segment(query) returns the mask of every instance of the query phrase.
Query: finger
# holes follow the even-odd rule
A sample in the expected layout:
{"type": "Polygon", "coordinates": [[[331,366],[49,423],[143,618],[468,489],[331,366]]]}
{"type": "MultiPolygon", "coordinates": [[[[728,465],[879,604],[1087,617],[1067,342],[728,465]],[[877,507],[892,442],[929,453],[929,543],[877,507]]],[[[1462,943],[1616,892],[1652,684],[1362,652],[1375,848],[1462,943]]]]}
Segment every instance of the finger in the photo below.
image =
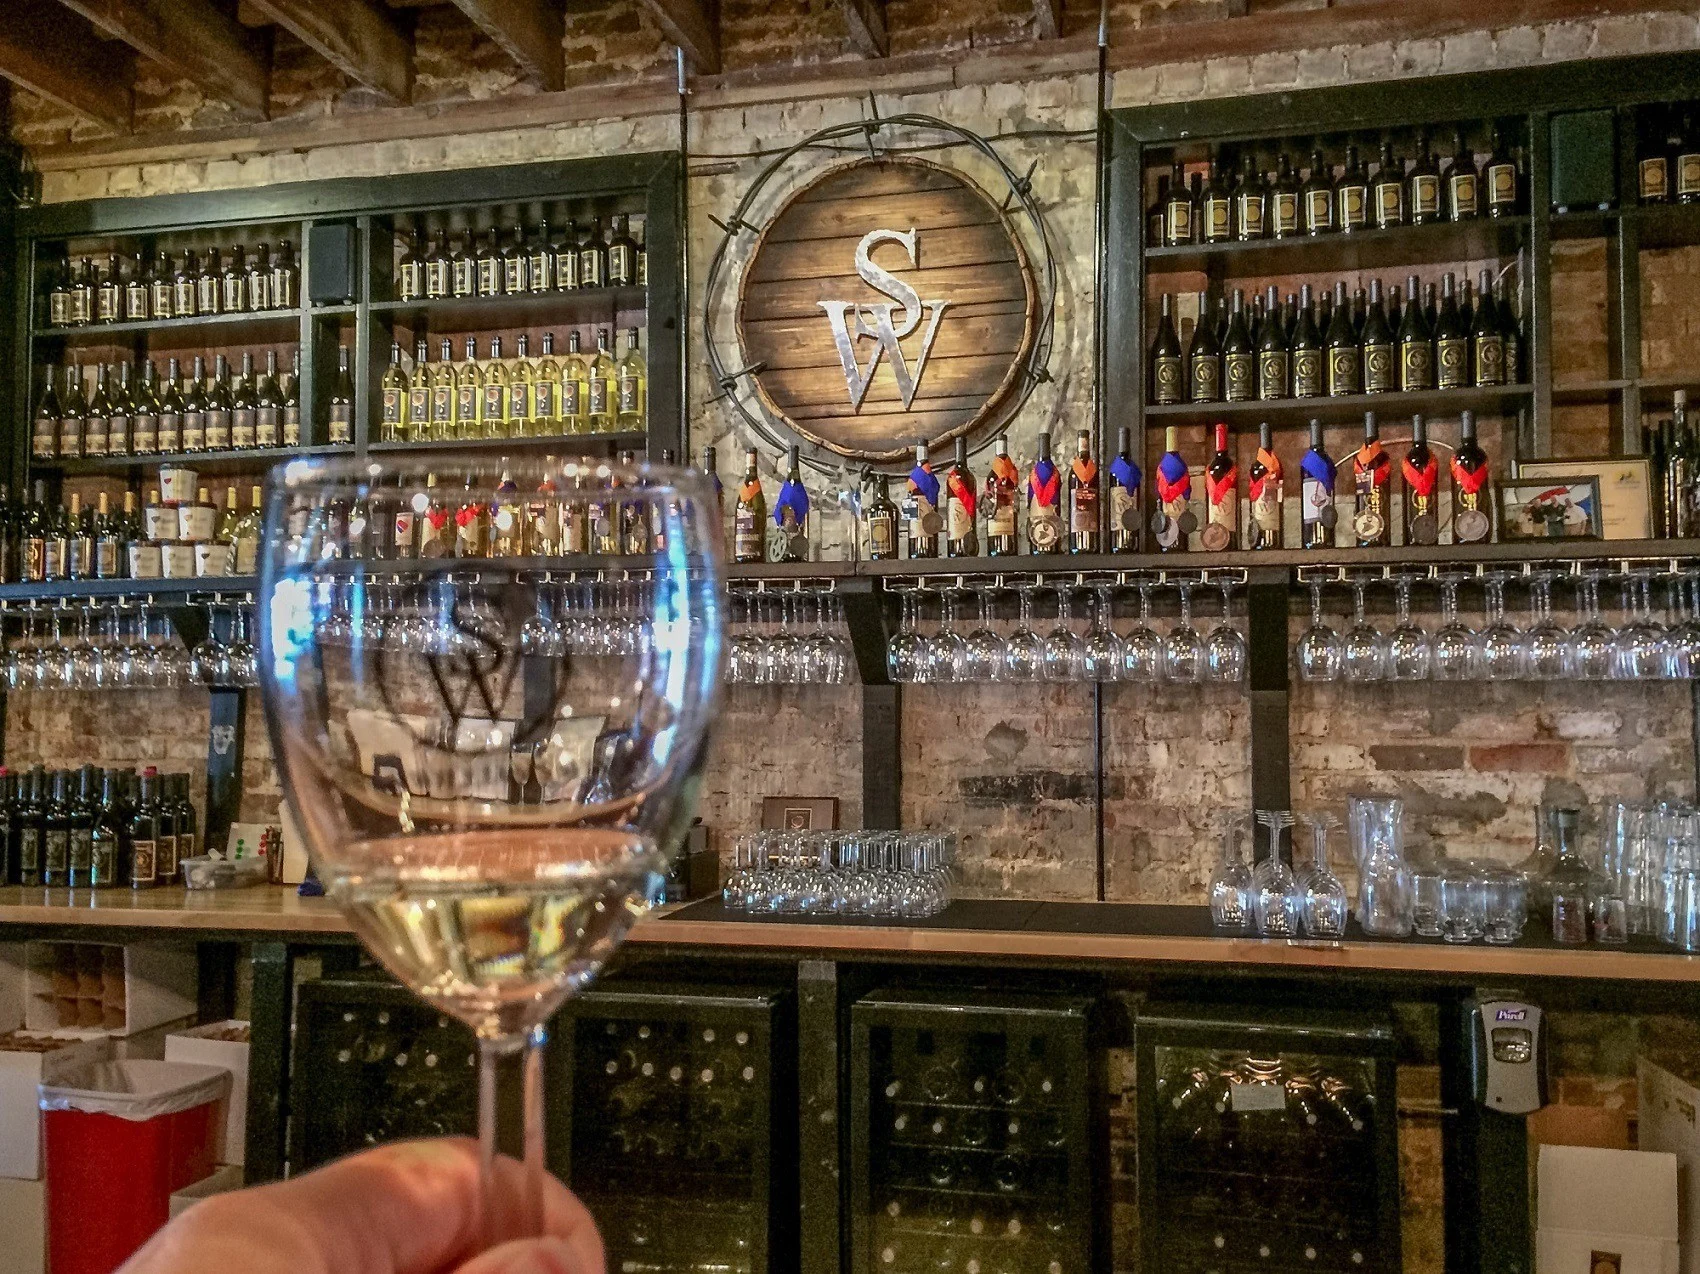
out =
{"type": "Polygon", "coordinates": [[[606,1274],[599,1258],[594,1265],[586,1263],[584,1254],[565,1241],[553,1238],[513,1240],[478,1256],[458,1268],[454,1274],[606,1274]]]}
{"type": "MultiPolygon", "coordinates": [[[[586,1270],[601,1272],[604,1266],[604,1251],[595,1222],[582,1202],[553,1175],[545,1175],[543,1234],[566,1243],[586,1270]]],[[[503,1156],[496,1160],[496,1236],[500,1239],[532,1237],[524,1232],[525,1168],[519,1161],[503,1156]]]]}

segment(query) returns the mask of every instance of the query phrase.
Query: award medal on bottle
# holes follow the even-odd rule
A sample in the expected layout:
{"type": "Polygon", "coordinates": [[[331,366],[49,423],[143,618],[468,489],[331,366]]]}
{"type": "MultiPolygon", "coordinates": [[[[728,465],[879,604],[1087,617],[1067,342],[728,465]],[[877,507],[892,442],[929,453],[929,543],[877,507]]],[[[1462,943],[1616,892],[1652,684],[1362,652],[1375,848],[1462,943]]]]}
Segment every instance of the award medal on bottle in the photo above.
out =
{"type": "Polygon", "coordinates": [[[809,545],[807,530],[809,507],[809,497],[801,481],[786,479],[774,504],[772,516],[783,554],[797,560],[807,560],[809,545]]]}
{"type": "Polygon", "coordinates": [[[1402,461],[1401,470],[1406,486],[1408,506],[1424,510],[1409,517],[1410,541],[1417,545],[1433,545],[1438,543],[1438,520],[1433,508],[1434,498],[1439,472],[1438,464],[1431,454],[1427,464],[1420,468],[1414,465],[1408,457],[1402,461]]]}
{"type": "Polygon", "coordinates": [[[1029,515],[1029,536],[1035,548],[1048,550],[1061,540],[1061,525],[1058,504],[1061,487],[1061,472],[1053,462],[1046,460],[1037,460],[1028,483],[1029,515]]]}
{"type": "Polygon", "coordinates": [[[1470,504],[1455,509],[1453,522],[1454,540],[1458,543],[1474,543],[1486,540],[1491,529],[1490,518],[1483,508],[1483,494],[1490,475],[1490,469],[1485,465],[1474,473],[1464,470],[1454,457],[1450,468],[1460,497],[1469,497],[1470,504]]]}
{"type": "Polygon", "coordinates": [[[1070,531],[1079,534],[1095,534],[1098,529],[1098,516],[1096,500],[1097,489],[1095,485],[1098,471],[1096,463],[1090,457],[1076,457],[1072,462],[1071,467],[1079,485],[1071,495],[1070,531]]]}
{"type": "Polygon", "coordinates": [[[1273,534],[1280,530],[1282,517],[1281,500],[1283,473],[1279,460],[1274,453],[1260,447],[1256,454],[1256,462],[1262,473],[1249,479],[1248,493],[1253,523],[1264,534],[1273,534]]]}
{"type": "Polygon", "coordinates": [[[1319,523],[1322,527],[1331,530],[1337,522],[1337,514],[1334,504],[1334,490],[1336,467],[1328,457],[1313,449],[1306,452],[1301,461],[1301,471],[1304,476],[1304,493],[1306,521],[1319,523]]]}
{"type": "Polygon", "coordinates": [[[1109,473],[1111,480],[1111,508],[1112,522],[1124,531],[1135,532],[1139,529],[1139,497],[1142,481],[1142,473],[1132,459],[1124,455],[1118,455],[1110,462],[1109,473]]]}
{"type": "Polygon", "coordinates": [[[1237,523],[1237,466],[1233,466],[1218,479],[1206,474],[1207,523],[1201,535],[1201,545],[1205,550],[1215,552],[1228,548],[1232,542],[1237,523]]]}
{"type": "Polygon", "coordinates": [[[944,520],[938,509],[940,482],[929,466],[924,463],[915,466],[909,474],[909,488],[917,503],[917,519],[922,535],[934,538],[944,530],[944,520]]]}
{"type": "Polygon", "coordinates": [[[1358,504],[1352,523],[1353,532],[1361,544],[1371,544],[1381,539],[1386,529],[1386,488],[1390,475],[1390,467],[1378,463],[1383,453],[1380,441],[1365,442],[1354,458],[1354,483],[1358,504]]]}
{"type": "Polygon", "coordinates": [[[1196,518],[1189,508],[1191,493],[1191,475],[1186,461],[1177,452],[1167,452],[1160,459],[1154,479],[1159,508],[1152,517],[1152,529],[1161,548],[1173,548],[1196,527],[1196,518]]]}

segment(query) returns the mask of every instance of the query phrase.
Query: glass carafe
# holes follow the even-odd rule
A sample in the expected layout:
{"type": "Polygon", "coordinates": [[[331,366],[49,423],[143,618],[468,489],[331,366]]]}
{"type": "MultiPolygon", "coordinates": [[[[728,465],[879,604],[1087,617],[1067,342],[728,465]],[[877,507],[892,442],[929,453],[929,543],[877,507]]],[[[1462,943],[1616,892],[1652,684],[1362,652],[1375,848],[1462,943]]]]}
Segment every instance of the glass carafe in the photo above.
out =
{"type": "Polygon", "coordinates": [[[1579,810],[1565,808],[1553,810],[1552,828],[1555,857],[1538,891],[1547,899],[1553,939],[1569,946],[1586,944],[1589,937],[1589,916],[1590,898],[1596,887],[1593,874],[1581,853],[1579,831],[1580,819],[1579,810]]]}
{"type": "Polygon", "coordinates": [[[1403,852],[1402,827],[1403,802],[1399,799],[1359,795],[1348,799],[1348,818],[1353,850],[1359,865],[1357,916],[1366,934],[1384,937],[1408,937],[1413,929],[1414,913],[1411,871],[1403,852]]]}

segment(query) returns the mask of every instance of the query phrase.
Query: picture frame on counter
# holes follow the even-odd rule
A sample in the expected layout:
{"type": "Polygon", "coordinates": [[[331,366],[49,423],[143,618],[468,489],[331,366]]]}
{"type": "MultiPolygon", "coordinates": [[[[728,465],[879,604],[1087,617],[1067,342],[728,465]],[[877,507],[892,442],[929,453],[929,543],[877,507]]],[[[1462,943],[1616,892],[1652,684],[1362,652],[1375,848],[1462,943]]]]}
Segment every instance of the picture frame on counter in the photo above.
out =
{"type": "Polygon", "coordinates": [[[763,797],[761,825],[763,830],[804,831],[817,830],[836,830],[839,826],[839,800],[835,797],[808,798],[781,796],[763,797]]]}
{"type": "Polygon", "coordinates": [[[1600,538],[1607,540],[1634,540],[1651,538],[1654,534],[1651,460],[1647,457],[1593,456],[1524,461],[1516,466],[1516,482],[1596,479],[1599,487],[1600,538]]]}
{"type": "Polygon", "coordinates": [[[1566,477],[1537,481],[1518,480],[1504,484],[1501,489],[1501,532],[1506,541],[1602,539],[1601,486],[1598,476],[1566,477]]]}

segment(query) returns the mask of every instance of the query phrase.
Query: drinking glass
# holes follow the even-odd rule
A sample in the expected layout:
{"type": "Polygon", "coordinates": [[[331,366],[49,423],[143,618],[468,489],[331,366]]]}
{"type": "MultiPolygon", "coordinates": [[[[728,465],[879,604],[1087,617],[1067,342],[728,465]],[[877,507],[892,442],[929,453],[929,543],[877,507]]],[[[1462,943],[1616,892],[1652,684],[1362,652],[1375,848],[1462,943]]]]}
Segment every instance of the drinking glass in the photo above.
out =
{"type": "Polygon", "coordinates": [[[1083,671],[1087,679],[1100,683],[1116,681],[1121,675],[1124,655],[1123,642],[1113,631],[1112,596],[1109,586],[1102,586],[1096,591],[1092,623],[1085,637],[1083,645],[1083,671]]]}
{"type": "Polygon", "coordinates": [[[1267,828],[1268,854],[1253,868],[1251,891],[1252,910],[1258,932],[1265,937],[1298,937],[1304,898],[1294,874],[1283,857],[1283,843],[1294,819],[1289,811],[1257,811],[1257,820],[1267,828]]]}
{"type": "Polygon", "coordinates": [[[1160,680],[1163,654],[1163,639],[1151,626],[1151,600],[1152,582],[1140,579],[1137,585],[1140,597],[1140,614],[1138,624],[1123,638],[1123,660],[1120,679],[1125,681],[1154,682],[1160,680]]]}
{"type": "Polygon", "coordinates": [[[1344,936],[1348,909],[1347,893],[1343,884],[1330,869],[1328,859],[1328,837],[1330,830],[1339,827],[1339,820],[1331,814],[1308,815],[1304,820],[1310,830],[1312,842],[1312,864],[1304,880],[1303,920],[1305,929],[1311,936],[1321,938],[1338,938],[1344,936]]]}
{"type": "Polygon", "coordinates": [[[1386,650],[1380,632],[1367,621],[1365,610],[1365,591],[1368,583],[1360,578],[1350,581],[1354,596],[1354,624],[1345,636],[1342,645],[1342,662],[1346,681],[1359,683],[1380,681],[1386,676],[1386,650]]]}
{"type": "Polygon", "coordinates": [[[1693,588],[1700,576],[1683,574],[1669,577],[1667,585],[1671,602],[1670,610],[1673,624],[1667,631],[1665,639],[1666,676],[1673,679],[1689,679],[1700,676],[1700,609],[1693,588]]]}
{"type": "Polygon", "coordinates": [[[1504,945],[1516,942],[1521,936],[1527,913],[1527,881],[1522,871],[1505,868],[1494,868],[1483,873],[1482,884],[1485,905],[1484,922],[1484,940],[1490,944],[1504,945]]]}
{"type": "Polygon", "coordinates": [[[1016,631],[1011,634],[1006,644],[1004,666],[1005,680],[1022,683],[1035,682],[1042,679],[1045,647],[1043,639],[1033,630],[1032,597],[1034,585],[1024,583],[1018,586],[1019,621],[1016,631]]]}
{"type": "Polygon", "coordinates": [[[1506,618],[1504,593],[1507,576],[1503,573],[1495,572],[1484,576],[1484,605],[1485,625],[1477,636],[1477,676],[1483,679],[1498,681],[1522,679],[1526,673],[1526,650],[1523,633],[1506,618]]]}
{"type": "Polygon", "coordinates": [[[1440,577],[1443,626],[1435,634],[1432,645],[1433,679],[1443,681],[1463,681],[1474,675],[1477,646],[1474,633],[1460,620],[1457,593],[1463,576],[1451,574],[1440,577]]]}
{"type": "Polygon", "coordinates": [[[1213,683],[1236,684],[1244,679],[1248,656],[1247,640],[1231,622],[1231,598],[1232,580],[1224,578],[1217,581],[1222,594],[1222,610],[1219,623],[1211,629],[1205,641],[1204,662],[1205,680],[1213,683]]]}
{"type": "Polygon", "coordinates": [[[1044,681],[1063,683],[1080,680],[1084,674],[1085,652],[1082,640],[1071,628],[1072,595],[1069,589],[1057,589],[1058,611],[1056,625],[1045,639],[1042,658],[1044,681]]]}
{"type": "Polygon", "coordinates": [[[1323,581],[1313,578],[1309,583],[1311,598],[1311,625],[1301,637],[1296,649],[1296,657],[1301,678],[1306,681],[1331,682],[1339,677],[1343,656],[1343,648],[1338,633],[1324,622],[1322,611],[1322,597],[1323,581]]]}
{"type": "Polygon", "coordinates": [[[1602,619],[1599,608],[1599,573],[1592,572],[1578,576],[1576,580],[1578,623],[1571,631],[1574,673],[1579,679],[1594,680],[1606,679],[1614,675],[1616,659],[1615,631],[1602,619]]]}
{"type": "Polygon", "coordinates": [[[1481,877],[1468,863],[1452,863],[1442,871],[1440,883],[1440,903],[1443,940],[1449,943],[1466,944],[1477,941],[1485,935],[1487,913],[1485,883],[1481,877]]]}
{"type": "Polygon", "coordinates": [[[1411,875],[1413,918],[1413,930],[1420,937],[1441,937],[1443,932],[1442,882],[1445,868],[1441,865],[1432,865],[1417,868],[1411,875]]]}
{"type": "Polygon", "coordinates": [[[1432,669],[1430,640],[1426,631],[1411,619],[1411,595],[1414,578],[1404,574],[1395,581],[1398,624],[1387,639],[1387,678],[1394,681],[1421,681],[1429,679],[1432,669]]]}
{"type": "Polygon", "coordinates": [[[898,633],[892,638],[888,648],[888,663],[892,681],[900,683],[910,683],[920,681],[924,672],[927,646],[915,628],[916,616],[916,594],[906,591],[901,597],[901,619],[898,633]]]}
{"type": "Polygon", "coordinates": [[[927,661],[928,681],[937,684],[950,684],[962,679],[961,674],[967,663],[966,641],[955,629],[955,594],[947,589],[940,592],[940,626],[931,640],[927,661]]]}
{"type": "Polygon", "coordinates": [[[1222,833],[1221,853],[1209,883],[1209,896],[1213,926],[1224,931],[1243,933],[1250,931],[1252,923],[1251,897],[1252,873],[1245,863],[1241,851],[1241,837],[1245,822],[1243,815],[1224,814],[1221,821],[1222,833]]]}
{"type": "Polygon", "coordinates": [[[327,646],[319,638],[324,579],[345,579],[362,590],[370,578],[334,509],[382,494],[424,492],[426,464],[409,458],[297,459],[275,469],[268,480],[260,601],[260,659],[265,706],[284,789],[296,810],[319,877],[375,957],[430,1005],[467,1023],[480,1043],[479,1128],[484,1170],[485,1235],[493,1234],[496,1062],[504,1054],[523,1051],[525,1191],[519,1201],[524,1233],[539,1233],[544,1167],[542,1080],[546,1020],[597,972],[663,884],[666,863],[684,838],[715,712],[722,654],[720,531],[712,489],[698,475],[657,466],[600,462],[569,480],[553,461],[468,456],[456,458],[474,498],[495,502],[505,474],[527,491],[553,480],[562,504],[635,503],[666,545],[630,563],[630,645],[588,669],[576,660],[520,659],[515,625],[501,619],[533,610],[537,584],[520,559],[445,563],[430,559],[374,563],[386,574],[407,570],[435,590],[454,640],[450,650],[400,656],[386,645],[327,646]],[[540,785],[515,794],[509,777],[516,753],[536,758],[540,785]],[[299,535],[286,533],[292,513],[300,513],[299,535]]]}
{"type": "Polygon", "coordinates": [[[1192,585],[1188,580],[1178,584],[1180,611],[1177,621],[1165,639],[1163,664],[1165,680],[1178,683],[1196,683],[1200,678],[1204,657],[1204,642],[1192,624],[1190,596],[1192,585]]]}
{"type": "Polygon", "coordinates": [[[1665,673],[1664,644],[1665,630],[1653,618],[1649,600],[1650,580],[1644,572],[1625,576],[1623,583],[1624,621],[1616,633],[1613,677],[1625,680],[1638,680],[1662,677],[1665,673]]]}
{"type": "Polygon", "coordinates": [[[1529,679],[1541,681],[1569,679],[1574,676],[1575,662],[1571,633],[1553,618],[1551,600],[1552,573],[1542,572],[1531,576],[1531,600],[1532,622],[1524,636],[1527,664],[1526,671],[1529,679]]]}
{"type": "Polygon", "coordinates": [[[996,682],[1002,678],[1005,652],[1004,643],[992,629],[990,618],[991,590],[983,588],[977,592],[978,610],[978,624],[966,639],[966,654],[964,664],[964,680],[980,682],[996,682]]]}

